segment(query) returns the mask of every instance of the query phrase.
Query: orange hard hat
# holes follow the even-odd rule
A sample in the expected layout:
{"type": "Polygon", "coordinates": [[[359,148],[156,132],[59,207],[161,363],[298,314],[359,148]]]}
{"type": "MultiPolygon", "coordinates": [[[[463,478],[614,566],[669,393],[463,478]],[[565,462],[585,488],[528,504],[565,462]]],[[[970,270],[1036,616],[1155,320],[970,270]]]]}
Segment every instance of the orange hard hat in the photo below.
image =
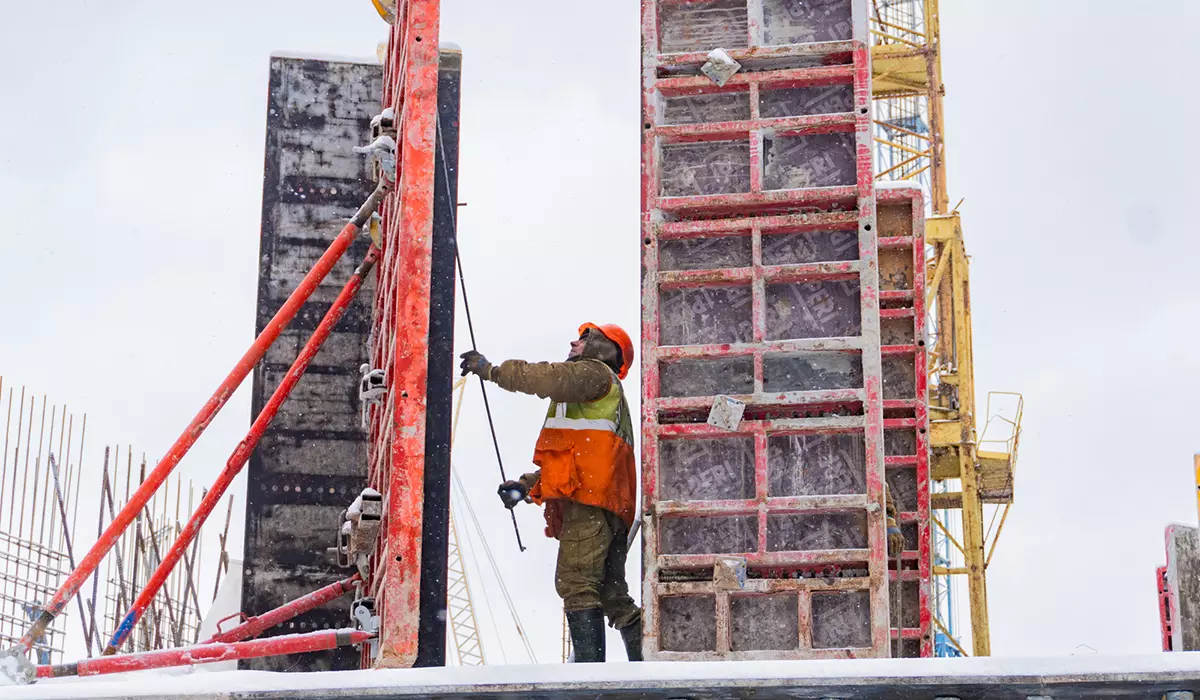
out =
{"type": "Polygon", "coordinates": [[[585,323],[579,327],[580,337],[587,329],[595,330],[617,345],[620,349],[622,357],[622,365],[618,373],[619,379],[625,379],[633,363],[634,355],[634,345],[626,331],[616,324],[607,324],[599,325],[592,323],[585,323]]]}

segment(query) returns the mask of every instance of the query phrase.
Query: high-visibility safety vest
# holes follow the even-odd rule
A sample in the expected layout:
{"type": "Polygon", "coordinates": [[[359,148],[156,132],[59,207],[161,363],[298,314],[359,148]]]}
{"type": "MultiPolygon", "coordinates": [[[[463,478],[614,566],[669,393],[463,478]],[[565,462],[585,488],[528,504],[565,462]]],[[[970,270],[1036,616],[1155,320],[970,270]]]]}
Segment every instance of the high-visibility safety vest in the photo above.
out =
{"type": "Polygon", "coordinates": [[[555,499],[565,499],[606,509],[620,516],[631,527],[636,509],[637,477],[631,418],[620,380],[613,374],[610,390],[604,397],[589,403],[551,403],[535,448],[533,462],[541,468],[540,479],[529,492],[536,504],[555,499]]]}

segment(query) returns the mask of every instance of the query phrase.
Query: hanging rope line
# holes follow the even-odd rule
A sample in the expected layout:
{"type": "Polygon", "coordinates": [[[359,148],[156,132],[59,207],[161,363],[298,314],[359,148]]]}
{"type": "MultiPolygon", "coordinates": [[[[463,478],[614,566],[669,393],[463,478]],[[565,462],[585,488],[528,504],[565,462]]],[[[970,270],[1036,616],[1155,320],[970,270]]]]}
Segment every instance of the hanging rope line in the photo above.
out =
{"type": "MultiPolygon", "coordinates": [[[[452,234],[456,264],[456,270],[460,285],[472,350],[478,351],[465,282],[465,278],[457,241],[457,202],[451,202],[452,222],[452,234]]],[[[502,481],[507,481],[490,406],[487,396],[486,385],[482,377],[479,377],[481,392],[494,449],[502,481]]],[[[441,169],[446,193],[449,198],[452,192],[446,155],[440,116],[436,121],[436,139],[440,155],[441,169]]],[[[526,549],[523,545],[514,511],[510,508],[509,510],[519,549],[522,553],[526,549]]]]}

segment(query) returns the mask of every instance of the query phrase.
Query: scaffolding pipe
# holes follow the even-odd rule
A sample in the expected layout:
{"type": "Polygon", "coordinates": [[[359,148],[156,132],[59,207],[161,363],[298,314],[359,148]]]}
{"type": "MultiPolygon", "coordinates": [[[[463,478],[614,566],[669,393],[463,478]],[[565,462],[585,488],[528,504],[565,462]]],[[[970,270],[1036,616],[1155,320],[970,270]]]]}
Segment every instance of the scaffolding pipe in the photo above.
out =
{"type": "Polygon", "coordinates": [[[89,676],[177,666],[192,665],[326,650],[342,646],[361,644],[373,638],[375,634],[351,629],[338,629],[291,635],[287,635],[234,643],[219,643],[112,656],[104,656],[68,664],[37,666],[36,678],[52,678],[68,676],[89,676]]]}
{"type": "Polygon", "coordinates": [[[203,643],[233,643],[252,638],[273,627],[306,612],[322,606],[339,598],[362,582],[358,573],[348,578],[337,582],[289,602],[257,617],[249,617],[243,623],[223,632],[219,629],[222,622],[235,617],[242,617],[245,613],[239,613],[219,621],[217,625],[218,632],[203,643]]]}

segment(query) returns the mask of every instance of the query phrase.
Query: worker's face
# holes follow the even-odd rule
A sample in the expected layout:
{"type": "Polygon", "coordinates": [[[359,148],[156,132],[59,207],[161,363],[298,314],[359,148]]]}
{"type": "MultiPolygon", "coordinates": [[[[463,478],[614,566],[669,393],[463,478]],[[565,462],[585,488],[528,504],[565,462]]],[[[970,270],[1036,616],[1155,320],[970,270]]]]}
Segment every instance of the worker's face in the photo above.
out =
{"type": "Polygon", "coordinates": [[[576,340],[570,343],[570,350],[567,359],[573,359],[582,355],[587,343],[587,339],[592,330],[588,329],[576,340]]]}

